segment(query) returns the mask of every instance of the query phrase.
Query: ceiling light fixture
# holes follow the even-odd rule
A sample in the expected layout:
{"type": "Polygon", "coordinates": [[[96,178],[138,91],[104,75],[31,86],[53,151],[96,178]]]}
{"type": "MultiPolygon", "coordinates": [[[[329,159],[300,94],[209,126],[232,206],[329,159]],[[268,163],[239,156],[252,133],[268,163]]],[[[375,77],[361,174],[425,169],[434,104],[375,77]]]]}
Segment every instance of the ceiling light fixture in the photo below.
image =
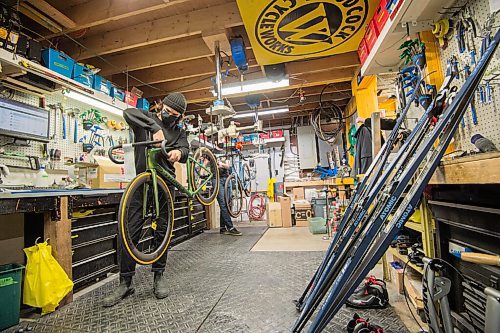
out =
{"type": "MultiPolygon", "coordinates": [[[[284,87],[288,87],[290,83],[288,77],[280,81],[271,81],[267,79],[261,79],[251,80],[235,83],[227,84],[222,86],[222,95],[225,97],[232,95],[241,94],[260,91],[267,90],[284,87]]],[[[211,93],[215,96],[217,95],[214,89],[211,93]]]]}
{"type": "MultiPolygon", "coordinates": [[[[272,115],[273,114],[285,113],[289,112],[289,108],[288,107],[286,108],[270,109],[258,111],[258,116],[272,115]]],[[[232,118],[235,119],[242,118],[246,118],[255,116],[255,112],[246,112],[244,113],[239,113],[235,114],[232,118]]]]}
{"type": "Polygon", "coordinates": [[[63,91],[63,95],[67,97],[86,104],[93,106],[104,111],[106,111],[119,116],[123,116],[123,110],[115,105],[109,104],[89,96],[72,90],[63,91]]]}

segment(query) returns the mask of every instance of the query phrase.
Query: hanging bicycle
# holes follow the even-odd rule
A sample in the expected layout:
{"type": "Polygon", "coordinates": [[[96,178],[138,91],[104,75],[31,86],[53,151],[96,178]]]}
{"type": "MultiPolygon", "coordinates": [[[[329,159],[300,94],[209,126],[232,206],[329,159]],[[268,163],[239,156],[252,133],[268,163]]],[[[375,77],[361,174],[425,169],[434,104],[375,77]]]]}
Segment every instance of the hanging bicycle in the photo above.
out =
{"type": "Polygon", "coordinates": [[[252,192],[252,173],[249,164],[245,162],[246,160],[243,156],[240,151],[235,151],[231,156],[231,173],[225,182],[224,191],[224,195],[229,213],[233,218],[240,216],[242,211],[244,198],[250,196],[252,192]]]}

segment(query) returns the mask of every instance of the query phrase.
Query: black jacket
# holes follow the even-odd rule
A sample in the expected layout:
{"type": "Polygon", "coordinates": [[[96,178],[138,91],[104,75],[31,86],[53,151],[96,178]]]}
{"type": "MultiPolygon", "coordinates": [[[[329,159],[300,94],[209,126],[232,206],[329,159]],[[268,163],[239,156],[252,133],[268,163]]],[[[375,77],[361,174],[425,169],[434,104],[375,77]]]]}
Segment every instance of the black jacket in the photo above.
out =
{"type": "MultiPolygon", "coordinates": [[[[161,120],[155,114],[148,111],[135,108],[131,108],[124,111],[124,117],[127,123],[134,132],[135,142],[141,142],[151,140],[152,135],[160,130],[162,130],[168,146],[181,151],[181,156],[180,163],[186,163],[189,153],[189,146],[186,133],[184,129],[180,128],[176,125],[171,127],[165,126],[161,120]]],[[[144,172],[146,168],[146,146],[141,146],[134,149],[135,156],[136,172],[139,173],[144,172]]],[[[163,157],[161,161],[158,161],[166,168],[172,170],[174,169],[172,164],[163,157]]]]}

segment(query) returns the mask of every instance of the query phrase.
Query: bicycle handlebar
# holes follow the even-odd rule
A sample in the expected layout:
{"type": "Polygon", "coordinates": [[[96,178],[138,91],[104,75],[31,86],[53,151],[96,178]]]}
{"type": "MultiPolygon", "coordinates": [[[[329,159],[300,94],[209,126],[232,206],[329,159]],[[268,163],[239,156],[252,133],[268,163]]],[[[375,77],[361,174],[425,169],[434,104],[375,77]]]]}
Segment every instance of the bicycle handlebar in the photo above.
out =
{"type": "MultiPolygon", "coordinates": [[[[174,148],[166,146],[167,142],[167,140],[158,140],[156,141],[148,141],[133,143],[131,145],[132,147],[145,146],[151,146],[159,144],[161,144],[161,150],[162,154],[166,157],[168,156],[168,152],[174,148]]],[[[112,147],[108,150],[108,156],[113,163],[118,164],[124,164],[124,160],[118,160],[114,158],[113,153],[114,150],[123,148],[122,144],[118,145],[116,145],[112,147]]]]}

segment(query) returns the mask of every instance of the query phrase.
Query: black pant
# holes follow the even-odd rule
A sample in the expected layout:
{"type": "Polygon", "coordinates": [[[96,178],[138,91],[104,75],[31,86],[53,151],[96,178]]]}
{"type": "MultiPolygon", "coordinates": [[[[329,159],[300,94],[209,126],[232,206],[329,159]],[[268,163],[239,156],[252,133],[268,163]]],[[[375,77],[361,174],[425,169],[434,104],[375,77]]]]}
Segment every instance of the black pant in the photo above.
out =
{"type": "MultiPolygon", "coordinates": [[[[129,230],[132,234],[132,240],[134,243],[138,241],[142,228],[143,198],[141,194],[135,196],[129,207],[129,218],[133,221],[138,221],[135,223],[129,223],[129,230]]],[[[136,262],[128,253],[121,238],[118,240],[119,256],[120,276],[125,277],[130,277],[135,274],[136,262]]],[[[159,225],[155,232],[155,235],[153,240],[155,248],[162,242],[166,235],[167,229],[167,225],[159,225]]],[[[166,264],[168,251],[167,250],[159,260],[152,264],[152,272],[164,272],[166,264]]],[[[170,194],[171,192],[173,202],[175,202],[175,189],[173,186],[169,186],[170,194]]],[[[170,216],[174,217],[174,212],[172,211],[170,216]]]]}

